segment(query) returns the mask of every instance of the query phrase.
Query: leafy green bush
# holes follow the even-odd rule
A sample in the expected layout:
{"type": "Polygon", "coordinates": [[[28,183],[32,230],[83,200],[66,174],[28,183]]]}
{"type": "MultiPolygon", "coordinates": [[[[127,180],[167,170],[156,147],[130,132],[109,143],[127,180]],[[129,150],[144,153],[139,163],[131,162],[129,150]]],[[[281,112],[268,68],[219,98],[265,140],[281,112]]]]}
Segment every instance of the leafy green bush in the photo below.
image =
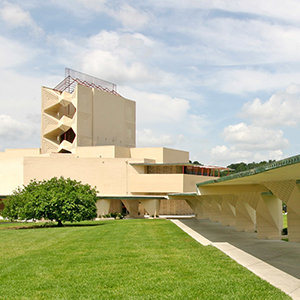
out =
{"type": "Polygon", "coordinates": [[[8,198],[4,199],[4,209],[2,212],[2,216],[14,220],[20,219],[25,220],[33,219],[40,220],[41,218],[58,221],[58,226],[62,226],[62,222],[68,221],[73,222],[94,219],[97,215],[96,201],[97,202],[96,190],[87,184],[83,184],[74,180],[55,177],[49,180],[45,180],[41,181],[31,180],[27,186],[19,187],[8,198]]]}

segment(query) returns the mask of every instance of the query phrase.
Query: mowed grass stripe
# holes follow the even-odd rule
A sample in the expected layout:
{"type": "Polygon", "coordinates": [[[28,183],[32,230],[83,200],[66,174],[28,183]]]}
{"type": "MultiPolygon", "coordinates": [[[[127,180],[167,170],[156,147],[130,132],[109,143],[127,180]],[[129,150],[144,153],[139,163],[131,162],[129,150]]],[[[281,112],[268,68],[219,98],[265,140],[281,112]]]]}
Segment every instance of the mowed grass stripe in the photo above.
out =
{"type": "Polygon", "coordinates": [[[210,246],[204,247],[195,241],[175,225],[167,220],[106,220],[95,224],[99,226],[51,228],[20,230],[0,230],[0,299],[186,299],[291,299],[287,295],[256,276],[238,264],[216,248],[210,246]]]}

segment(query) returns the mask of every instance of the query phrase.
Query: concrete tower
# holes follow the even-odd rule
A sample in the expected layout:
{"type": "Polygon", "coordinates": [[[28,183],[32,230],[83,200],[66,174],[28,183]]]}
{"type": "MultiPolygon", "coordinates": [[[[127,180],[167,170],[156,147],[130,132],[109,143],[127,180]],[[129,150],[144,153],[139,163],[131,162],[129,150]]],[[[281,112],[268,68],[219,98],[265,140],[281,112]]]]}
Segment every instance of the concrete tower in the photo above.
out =
{"type": "Polygon", "coordinates": [[[136,123],[135,102],[124,98],[115,91],[116,85],[70,69],[66,69],[66,78],[57,86],[54,89],[42,87],[41,136],[41,153],[60,152],[74,152],[75,147],[84,146],[94,146],[113,145],[131,148],[135,147],[135,137],[136,123]]]}

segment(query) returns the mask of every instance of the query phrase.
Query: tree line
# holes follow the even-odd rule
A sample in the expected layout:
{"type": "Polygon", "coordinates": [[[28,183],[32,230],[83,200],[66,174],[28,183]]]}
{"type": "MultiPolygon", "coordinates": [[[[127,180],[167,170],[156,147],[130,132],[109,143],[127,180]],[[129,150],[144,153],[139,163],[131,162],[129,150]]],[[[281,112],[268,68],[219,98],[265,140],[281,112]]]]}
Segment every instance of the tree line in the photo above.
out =
{"type": "MultiPolygon", "coordinates": [[[[245,171],[268,164],[275,162],[277,161],[275,160],[271,160],[267,161],[262,161],[258,163],[255,162],[249,163],[248,164],[243,162],[236,163],[232,163],[226,167],[232,170],[228,171],[221,172],[221,177],[236,173],[245,171]]],[[[192,163],[196,165],[202,165],[204,164],[197,162],[199,161],[193,161],[195,162],[190,161],[190,163],[192,163]]]]}

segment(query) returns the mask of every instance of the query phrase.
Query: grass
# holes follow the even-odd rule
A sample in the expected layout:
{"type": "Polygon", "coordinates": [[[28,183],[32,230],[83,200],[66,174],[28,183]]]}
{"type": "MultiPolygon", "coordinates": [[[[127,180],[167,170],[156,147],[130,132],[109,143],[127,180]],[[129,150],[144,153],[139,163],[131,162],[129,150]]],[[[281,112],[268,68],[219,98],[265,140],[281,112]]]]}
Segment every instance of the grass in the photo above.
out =
{"type": "Polygon", "coordinates": [[[287,219],[287,215],[285,214],[283,214],[283,228],[287,228],[288,226],[287,219]]]}
{"type": "Polygon", "coordinates": [[[203,247],[168,220],[106,220],[93,223],[100,226],[85,226],[20,230],[0,230],[0,299],[61,299],[211,299],[292,299],[284,293],[262,280],[218,250],[211,246],[203,247]]]}

